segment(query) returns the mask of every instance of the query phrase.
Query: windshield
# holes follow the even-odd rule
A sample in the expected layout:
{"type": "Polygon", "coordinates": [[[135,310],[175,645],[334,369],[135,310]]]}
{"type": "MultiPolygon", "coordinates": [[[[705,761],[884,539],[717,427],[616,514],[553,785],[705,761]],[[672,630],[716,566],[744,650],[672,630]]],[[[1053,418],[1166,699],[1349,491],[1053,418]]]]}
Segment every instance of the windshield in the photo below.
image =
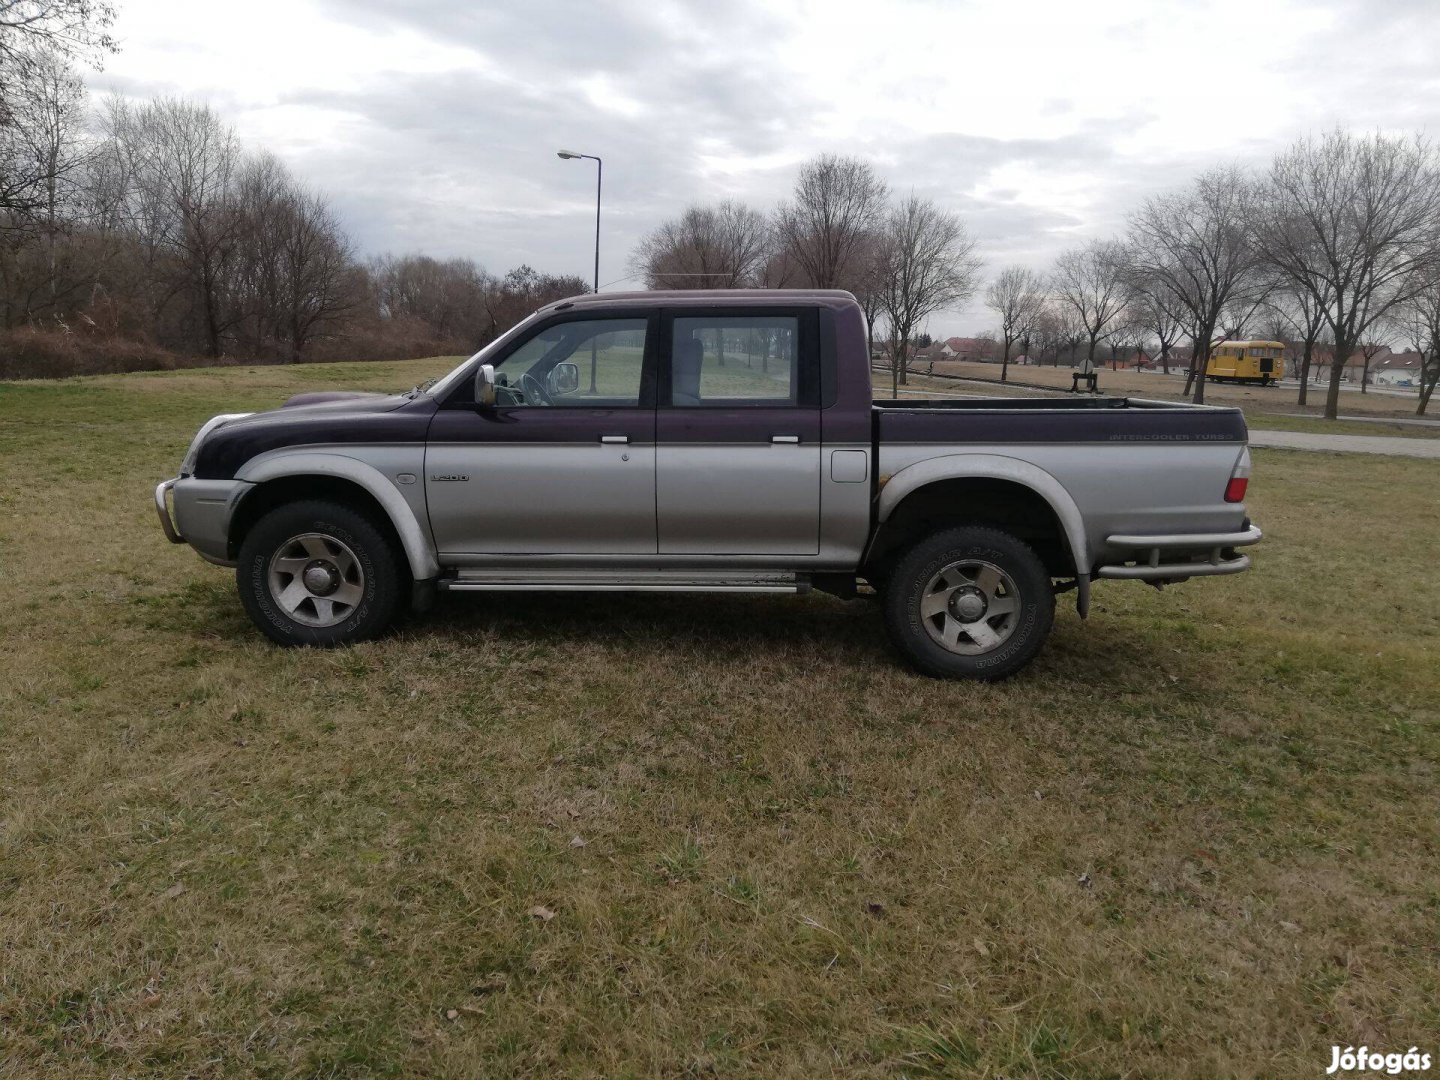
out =
{"type": "Polygon", "coordinates": [[[486,356],[493,356],[519,332],[538,317],[539,313],[534,313],[463,361],[448,373],[428,386],[422,384],[416,391],[438,399],[444,397],[466,378],[473,378],[477,364],[485,362],[486,356]]]}

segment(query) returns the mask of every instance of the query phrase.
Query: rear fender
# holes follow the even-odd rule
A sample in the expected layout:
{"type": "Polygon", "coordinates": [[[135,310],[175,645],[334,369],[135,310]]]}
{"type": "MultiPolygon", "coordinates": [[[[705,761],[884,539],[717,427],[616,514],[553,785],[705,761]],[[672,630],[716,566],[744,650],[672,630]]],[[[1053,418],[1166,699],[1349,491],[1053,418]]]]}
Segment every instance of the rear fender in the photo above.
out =
{"type": "Polygon", "coordinates": [[[1090,554],[1083,517],[1070,494],[1054,476],[1030,462],[1002,455],[986,454],[951,454],[924,460],[904,468],[884,481],[878,497],[877,520],[883,524],[908,495],[932,483],[945,480],[983,478],[1010,481],[1031,489],[1049,504],[1064,532],[1080,583],[1080,607],[1088,608],[1090,554]]]}

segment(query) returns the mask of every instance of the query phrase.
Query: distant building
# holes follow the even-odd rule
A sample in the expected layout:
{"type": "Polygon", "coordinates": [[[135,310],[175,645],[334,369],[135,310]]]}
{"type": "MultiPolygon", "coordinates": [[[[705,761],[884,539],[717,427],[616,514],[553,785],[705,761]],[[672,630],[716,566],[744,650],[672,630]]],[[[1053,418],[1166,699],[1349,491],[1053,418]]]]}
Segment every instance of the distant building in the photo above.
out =
{"type": "Polygon", "coordinates": [[[1378,356],[1372,361],[1370,378],[1375,384],[1401,387],[1418,386],[1420,382],[1423,368],[1423,359],[1420,353],[1408,350],[1400,353],[1387,353],[1383,356],[1378,356]]]}
{"type": "Polygon", "coordinates": [[[942,359],[960,362],[998,362],[1001,358],[1001,348],[997,342],[989,338],[972,338],[950,337],[940,344],[940,355],[942,359]]]}

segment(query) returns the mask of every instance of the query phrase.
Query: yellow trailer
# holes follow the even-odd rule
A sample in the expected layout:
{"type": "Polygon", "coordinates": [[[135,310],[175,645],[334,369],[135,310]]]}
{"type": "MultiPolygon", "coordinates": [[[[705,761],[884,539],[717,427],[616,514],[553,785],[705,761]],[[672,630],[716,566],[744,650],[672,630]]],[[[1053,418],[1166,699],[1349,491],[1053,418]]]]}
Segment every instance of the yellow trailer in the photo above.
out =
{"type": "Polygon", "coordinates": [[[1213,346],[1206,370],[1207,380],[1218,382],[1257,383],[1266,386],[1279,381],[1284,371],[1284,343],[1279,341],[1261,340],[1223,341],[1213,346]]]}

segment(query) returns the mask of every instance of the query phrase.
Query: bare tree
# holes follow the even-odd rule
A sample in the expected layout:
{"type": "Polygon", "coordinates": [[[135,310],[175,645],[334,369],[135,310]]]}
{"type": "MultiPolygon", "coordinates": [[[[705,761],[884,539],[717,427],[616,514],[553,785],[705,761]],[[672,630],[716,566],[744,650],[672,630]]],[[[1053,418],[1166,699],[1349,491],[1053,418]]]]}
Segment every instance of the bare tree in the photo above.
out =
{"type": "Polygon", "coordinates": [[[115,6],[105,0],[0,0],[0,71],[10,71],[29,62],[29,58],[42,51],[50,51],[68,59],[85,59],[95,63],[105,54],[116,51],[118,45],[108,32],[116,16],[115,6]]]}
{"type": "Polygon", "coordinates": [[[1142,287],[1165,297],[1181,313],[1194,345],[1185,389],[1197,404],[1204,401],[1205,373],[1214,336],[1227,311],[1252,311],[1263,295],[1265,281],[1248,230],[1248,211],[1252,201],[1252,188],[1243,173],[1231,166],[1204,171],[1188,188],[1148,199],[1130,221],[1131,251],[1130,273],[1142,287]]]}
{"type": "Polygon", "coordinates": [[[1397,324],[1411,347],[1419,354],[1421,366],[1419,392],[1416,415],[1424,415],[1440,376],[1440,278],[1434,278],[1419,292],[1397,308],[1397,324]]]}
{"type": "Polygon", "coordinates": [[[0,127],[0,253],[0,280],[3,284],[4,325],[52,312],[82,286],[82,280],[69,272],[62,238],[69,233],[81,208],[81,177],[88,153],[88,143],[84,136],[85,101],[83,84],[66,61],[54,52],[37,55],[17,73],[11,87],[16,89],[6,123],[0,127]]]}
{"type": "Polygon", "coordinates": [[[357,302],[353,260],[348,241],[323,197],[302,189],[282,164],[270,154],[259,154],[245,162],[238,179],[234,206],[240,222],[236,230],[236,299],[248,332],[250,351],[277,353],[293,362],[302,358],[313,341],[357,302]]]}
{"type": "Polygon", "coordinates": [[[760,285],[772,249],[770,225],[761,213],[736,201],[725,201],[713,206],[690,206],[679,218],[665,222],[641,241],[631,259],[634,270],[653,289],[693,288],[724,289],[760,285]]]}
{"type": "Polygon", "coordinates": [[[1321,309],[1334,344],[1324,415],[1333,420],[1338,413],[1340,378],[1356,347],[1388,312],[1410,301],[1426,287],[1440,258],[1440,171],[1433,147],[1421,139],[1394,138],[1380,134],[1361,137],[1337,130],[1318,139],[1304,138],[1275,158],[1252,215],[1258,247],[1268,261],[1321,309]]]}
{"type": "Polygon", "coordinates": [[[44,203],[44,194],[55,173],[45,171],[46,157],[23,152],[34,140],[37,96],[43,95],[51,102],[69,100],[78,96],[53,83],[73,79],[68,60],[83,59],[97,65],[104,54],[117,49],[108,32],[116,14],[113,5],[103,0],[0,0],[0,211],[32,212],[44,203]],[[30,131],[15,131],[17,125],[30,131]]]}
{"type": "Polygon", "coordinates": [[[1164,374],[1170,374],[1170,353],[1184,332],[1183,307],[1176,302],[1167,285],[1163,281],[1132,273],[1130,282],[1133,294],[1132,309],[1145,334],[1156,339],[1159,345],[1159,357],[1164,374]]]}
{"type": "Polygon", "coordinates": [[[1295,282],[1286,280],[1271,294],[1267,302],[1267,307],[1274,321],[1284,328],[1284,332],[1277,336],[1294,338],[1301,344],[1301,355],[1297,373],[1300,381],[1297,404],[1304,407],[1307,403],[1308,391],[1315,347],[1326,324],[1324,309],[1306,289],[1296,287],[1295,282]]]}
{"type": "Polygon", "coordinates": [[[866,275],[868,260],[864,258],[885,218],[888,190],[870,164],[855,158],[826,154],[809,161],[800,171],[791,200],[779,206],[775,218],[778,241],[803,272],[809,285],[816,288],[851,288],[866,275]]]}
{"type": "Polygon", "coordinates": [[[1046,298],[1044,280],[1041,276],[1022,266],[1010,266],[1001,271],[985,293],[985,304],[998,314],[1000,321],[1000,334],[1003,348],[1001,382],[1007,382],[1011,347],[1015,341],[1027,339],[1033,330],[1046,298]]]}
{"type": "Polygon", "coordinates": [[[1109,337],[1112,371],[1118,370],[1118,363],[1124,358],[1122,354],[1128,349],[1133,350],[1138,354],[1141,342],[1145,334],[1145,327],[1138,309],[1135,305],[1131,304],[1124,308],[1115,321],[1109,337]]]}
{"type": "Polygon", "coordinates": [[[158,99],[139,106],[112,100],[106,116],[106,153],[116,161],[116,171],[123,179],[116,209],[148,248],[147,264],[160,286],[156,303],[163,304],[178,298],[186,304],[188,321],[197,327],[206,355],[221,356],[223,337],[239,316],[230,294],[238,219],[232,199],[241,150],[233,132],[209,107],[178,99],[158,99]]]}
{"type": "Polygon", "coordinates": [[[1087,356],[1093,365],[1097,343],[1108,337],[1125,308],[1128,298],[1124,277],[1127,261],[1123,246],[1113,241],[1096,241],[1065,252],[1058,258],[1051,279],[1052,289],[1058,302],[1070,310],[1084,331],[1084,338],[1088,343],[1087,356]]]}
{"type": "Polygon", "coordinates": [[[958,217],[940,209],[934,202],[910,195],[891,211],[883,233],[883,308],[889,325],[892,371],[892,395],[898,397],[898,386],[904,382],[911,340],[930,315],[959,306],[974,293],[981,263],[974,253],[974,244],[958,217]]]}

